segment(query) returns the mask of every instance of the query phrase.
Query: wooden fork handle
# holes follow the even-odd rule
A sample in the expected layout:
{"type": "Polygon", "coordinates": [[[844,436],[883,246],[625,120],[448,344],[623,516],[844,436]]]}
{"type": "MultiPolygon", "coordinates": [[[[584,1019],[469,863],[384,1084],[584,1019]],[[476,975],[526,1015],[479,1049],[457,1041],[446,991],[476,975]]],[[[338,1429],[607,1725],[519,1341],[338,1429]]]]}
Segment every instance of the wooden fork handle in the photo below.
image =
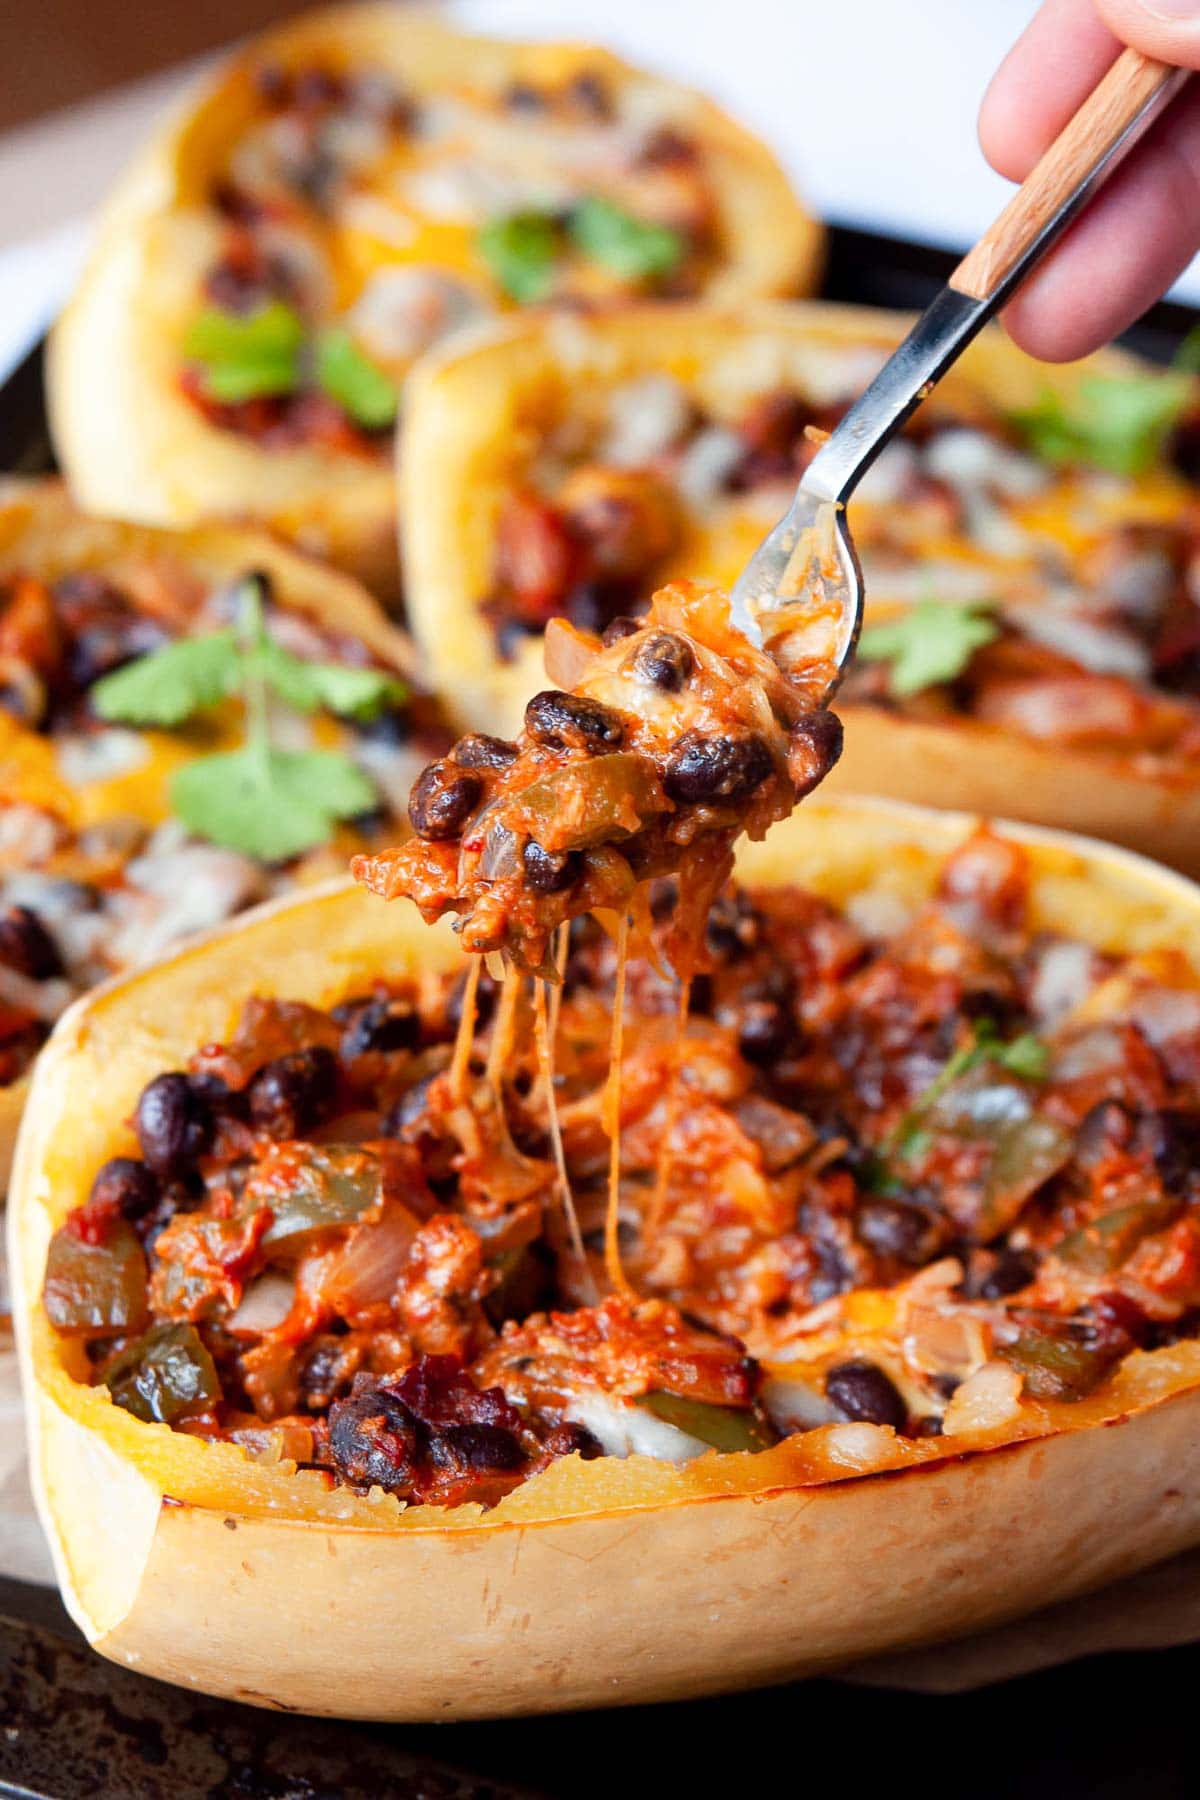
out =
{"type": "Polygon", "coordinates": [[[1178,69],[1127,47],[1039,161],[997,219],[962,260],[948,282],[959,294],[981,301],[988,299],[1032,248],[1045,229],[1094,172],[1107,167],[1164,90],[1174,91],[1184,78],[1178,69]]]}

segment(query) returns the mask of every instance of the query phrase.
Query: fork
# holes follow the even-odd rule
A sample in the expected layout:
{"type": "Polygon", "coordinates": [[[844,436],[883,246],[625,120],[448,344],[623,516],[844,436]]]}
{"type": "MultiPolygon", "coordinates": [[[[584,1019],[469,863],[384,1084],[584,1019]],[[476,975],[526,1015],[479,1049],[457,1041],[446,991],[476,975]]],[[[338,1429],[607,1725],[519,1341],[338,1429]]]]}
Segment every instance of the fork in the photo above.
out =
{"type": "Polygon", "coordinates": [[[988,230],[971,249],[857,402],[850,408],[807,467],[789,511],[758,548],[731,591],[733,622],[750,641],[769,650],[784,669],[822,700],[830,698],[854,650],[863,617],[863,579],[844,507],[866,470],[944,374],[1051,247],[1137,140],[1178,94],[1191,73],[1126,49],[1052,144],[988,230]]]}

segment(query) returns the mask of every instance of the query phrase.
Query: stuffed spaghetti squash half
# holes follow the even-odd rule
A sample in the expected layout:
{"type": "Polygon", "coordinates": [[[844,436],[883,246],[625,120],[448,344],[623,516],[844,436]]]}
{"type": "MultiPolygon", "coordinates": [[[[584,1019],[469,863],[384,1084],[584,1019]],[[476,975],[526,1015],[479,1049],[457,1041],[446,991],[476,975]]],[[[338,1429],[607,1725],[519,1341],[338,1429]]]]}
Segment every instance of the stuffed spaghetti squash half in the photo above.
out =
{"type": "Polygon", "coordinates": [[[40,1060],[15,1172],[10,1241],[36,1489],[68,1605],[96,1648],[147,1673],[262,1705],[375,1718],[434,1720],[663,1699],[795,1676],[1005,1619],[1138,1568],[1200,1539],[1200,896],[1188,882],[1118,850],[1047,832],[867,802],[813,803],[740,856],[735,883],[715,903],[685,998],[655,946],[679,899],[664,883],[627,967],[595,920],[574,923],[557,984],[512,972],[464,992],[465,961],[450,935],[344,885],[281,903],[77,1004],[40,1060]]]}
{"type": "Polygon", "coordinates": [[[402,830],[409,783],[443,738],[437,709],[408,682],[412,648],[364,589],[262,533],[214,524],[176,533],[86,517],[55,482],[11,480],[0,489],[0,1193],[32,1064],[54,1021],[80,992],[275,893],[334,874],[347,855],[402,830]]]}
{"type": "Polygon", "coordinates": [[[397,584],[391,433],[402,387],[415,358],[463,322],[501,308],[550,302],[593,307],[636,297],[710,294],[723,300],[809,291],[819,263],[821,235],[767,149],[700,96],[585,45],[508,42],[463,34],[432,17],[390,4],[368,4],[311,14],[254,40],[196,92],[134,163],[106,207],[89,266],[51,341],[48,392],[56,449],[78,495],[89,508],[167,526],[231,514],[265,523],[394,597],[397,584]]]}
{"type": "MultiPolygon", "coordinates": [[[[833,788],[1016,815],[1113,839],[1194,873],[1200,870],[1200,578],[1195,378],[1110,351],[1071,367],[1038,366],[997,332],[983,334],[869,473],[850,504],[850,520],[864,568],[868,618],[857,659],[836,699],[846,741],[833,788]]],[[[682,575],[729,586],[786,506],[806,459],[899,340],[909,321],[883,313],[799,302],[725,312],[705,306],[597,320],[559,319],[540,332],[517,320],[434,357],[414,378],[406,425],[402,488],[411,623],[431,674],[467,726],[510,733],[539,681],[542,635],[552,618],[600,634],[640,611],[655,586],[682,575]]]]}

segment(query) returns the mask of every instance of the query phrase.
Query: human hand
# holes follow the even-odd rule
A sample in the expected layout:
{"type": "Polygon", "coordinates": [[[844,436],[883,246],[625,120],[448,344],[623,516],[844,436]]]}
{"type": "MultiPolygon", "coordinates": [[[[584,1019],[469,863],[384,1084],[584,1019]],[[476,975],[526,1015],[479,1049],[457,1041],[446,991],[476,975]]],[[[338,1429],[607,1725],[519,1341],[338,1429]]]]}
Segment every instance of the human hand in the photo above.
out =
{"type": "MultiPolygon", "coordinates": [[[[1048,361],[1068,361],[1102,345],[1129,325],[1170,286],[1200,247],[1200,81],[1190,84],[1106,184],[1096,200],[1030,278],[1003,316],[1010,334],[1031,354],[1048,361]]],[[[1011,180],[1022,181],[1127,44],[1163,61],[1200,69],[1200,0],[1046,0],[999,69],[986,92],[980,116],[980,141],[990,164],[1011,180]]]]}

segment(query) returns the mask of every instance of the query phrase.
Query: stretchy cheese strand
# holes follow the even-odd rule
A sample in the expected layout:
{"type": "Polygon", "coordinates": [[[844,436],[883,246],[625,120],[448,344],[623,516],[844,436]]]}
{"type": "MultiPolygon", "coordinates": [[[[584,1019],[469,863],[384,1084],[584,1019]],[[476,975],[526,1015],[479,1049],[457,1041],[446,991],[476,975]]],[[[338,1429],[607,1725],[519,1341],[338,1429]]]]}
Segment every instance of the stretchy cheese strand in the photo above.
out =
{"type": "Polygon", "coordinates": [[[478,991],[482,965],[477,957],[472,957],[469,962],[462,998],[461,1014],[448,1076],[450,1092],[455,1104],[462,1104],[465,1100],[471,1053],[473,1045],[476,1023],[478,991]]]}
{"type": "Polygon", "coordinates": [[[537,982],[535,1005],[535,1024],[539,1070],[546,1094],[548,1127],[558,1180],[561,1202],[567,1225],[573,1255],[582,1268],[586,1268],[586,1257],[565,1158],[554,1077],[554,1039],[551,1035],[548,1022],[547,983],[537,982]]]}
{"type": "Polygon", "coordinates": [[[605,1233],[605,1266],[612,1291],[627,1298],[633,1298],[633,1291],[625,1276],[621,1262],[619,1243],[620,1164],[620,1114],[625,992],[629,929],[627,916],[622,915],[617,933],[617,953],[611,1028],[609,1068],[604,1095],[603,1120],[610,1139],[609,1183],[605,1233]]]}
{"type": "Polygon", "coordinates": [[[680,1075],[685,1029],[689,1012],[692,978],[690,974],[681,983],[678,998],[675,1032],[671,1048],[671,1069],[664,1110],[664,1124],[657,1151],[655,1189],[649,1216],[647,1238],[651,1244],[655,1241],[661,1226],[673,1164],[673,1141],[679,1113],[680,1075]]]}

